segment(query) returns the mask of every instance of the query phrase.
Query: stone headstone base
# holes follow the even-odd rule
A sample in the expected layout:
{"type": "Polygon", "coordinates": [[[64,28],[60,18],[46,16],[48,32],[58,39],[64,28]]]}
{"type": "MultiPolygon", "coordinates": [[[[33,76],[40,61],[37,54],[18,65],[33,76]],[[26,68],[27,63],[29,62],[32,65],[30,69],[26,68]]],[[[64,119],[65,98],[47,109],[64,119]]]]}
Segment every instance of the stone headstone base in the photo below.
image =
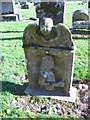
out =
{"type": "Polygon", "coordinates": [[[90,21],[75,21],[77,22],[73,22],[73,29],[88,29],[86,30],[90,29],[90,21]]]}
{"type": "Polygon", "coordinates": [[[30,86],[28,85],[24,92],[25,92],[26,95],[31,95],[43,97],[47,97],[51,98],[65,101],[74,102],[76,101],[76,98],[77,94],[76,93],[77,89],[73,87],[71,88],[70,92],[70,96],[67,96],[64,92],[64,91],[59,89],[59,90],[50,91],[42,90],[39,88],[35,89],[37,90],[33,89],[35,90],[30,89],[30,86]]]}
{"type": "Polygon", "coordinates": [[[6,15],[1,15],[2,19],[2,21],[18,21],[22,20],[22,19],[21,15],[17,14],[8,14],[6,15]]]}

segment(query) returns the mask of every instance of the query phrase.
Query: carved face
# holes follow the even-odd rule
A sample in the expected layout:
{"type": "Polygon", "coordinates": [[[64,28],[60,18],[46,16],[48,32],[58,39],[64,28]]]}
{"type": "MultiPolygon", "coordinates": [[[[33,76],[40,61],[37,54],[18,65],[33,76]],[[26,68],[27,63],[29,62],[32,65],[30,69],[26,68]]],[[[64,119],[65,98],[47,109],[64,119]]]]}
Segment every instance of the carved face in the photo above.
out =
{"type": "Polygon", "coordinates": [[[53,23],[52,19],[48,18],[42,18],[40,21],[40,31],[41,31],[43,35],[48,35],[52,29],[53,25],[53,23]]]}

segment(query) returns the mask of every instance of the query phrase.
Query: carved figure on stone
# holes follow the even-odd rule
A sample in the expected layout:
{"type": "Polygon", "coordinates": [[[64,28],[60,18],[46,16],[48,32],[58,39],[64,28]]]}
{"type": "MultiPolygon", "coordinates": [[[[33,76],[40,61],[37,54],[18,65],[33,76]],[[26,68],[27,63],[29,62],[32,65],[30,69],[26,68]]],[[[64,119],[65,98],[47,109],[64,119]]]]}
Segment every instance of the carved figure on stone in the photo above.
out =
{"type": "Polygon", "coordinates": [[[24,35],[26,31],[28,38],[28,40],[25,36],[24,39],[26,39],[24,43],[24,46],[28,44],[37,44],[41,46],[53,47],[57,47],[69,49],[73,49],[74,44],[73,43],[71,36],[71,34],[67,27],[62,24],[58,24],[54,26],[53,23],[52,19],[48,18],[41,18],[39,23],[39,27],[37,24],[30,24],[26,29],[24,33],[24,35]],[[33,37],[35,41],[31,40],[31,37],[33,37]],[[67,38],[69,39],[66,39],[67,38]]]}
{"type": "Polygon", "coordinates": [[[47,56],[44,56],[41,63],[40,72],[39,78],[38,82],[41,87],[47,90],[53,90],[55,86],[56,87],[63,87],[64,86],[64,82],[62,81],[56,83],[55,76],[53,72],[54,64],[54,57],[50,55],[45,55],[47,56]]]}

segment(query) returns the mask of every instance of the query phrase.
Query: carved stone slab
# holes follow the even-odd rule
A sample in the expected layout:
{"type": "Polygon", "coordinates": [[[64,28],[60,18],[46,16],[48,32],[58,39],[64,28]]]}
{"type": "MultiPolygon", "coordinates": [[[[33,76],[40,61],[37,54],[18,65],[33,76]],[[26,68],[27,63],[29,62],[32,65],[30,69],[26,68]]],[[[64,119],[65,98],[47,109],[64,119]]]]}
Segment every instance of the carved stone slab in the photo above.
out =
{"type": "MultiPolygon", "coordinates": [[[[36,24],[29,24],[26,28],[23,35],[23,45],[25,53],[26,60],[30,87],[31,90],[38,91],[39,93],[35,92],[35,93],[40,94],[40,92],[41,90],[43,94],[44,95],[48,94],[46,95],[59,96],[57,95],[61,96],[63,95],[70,96],[70,91],[72,87],[73,75],[74,56],[75,54],[74,46],[71,34],[67,27],[62,24],[59,24],[55,26],[53,26],[52,30],[51,30],[48,35],[45,31],[43,35],[41,31],[40,31],[41,26],[39,26],[36,24]]],[[[43,26],[43,30],[44,28],[46,26],[43,26]]],[[[42,25],[41,23],[40,25],[42,25]]]]}

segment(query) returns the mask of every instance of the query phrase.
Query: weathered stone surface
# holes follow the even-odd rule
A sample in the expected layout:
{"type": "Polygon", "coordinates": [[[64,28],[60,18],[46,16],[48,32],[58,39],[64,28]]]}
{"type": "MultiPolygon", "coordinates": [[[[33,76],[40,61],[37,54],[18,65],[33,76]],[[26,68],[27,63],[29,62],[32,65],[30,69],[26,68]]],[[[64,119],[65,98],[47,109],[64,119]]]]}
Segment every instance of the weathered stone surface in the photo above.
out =
{"type": "Polygon", "coordinates": [[[88,0],[82,0],[83,3],[87,3],[88,0]]]}
{"type": "Polygon", "coordinates": [[[2,5],[2,9],[1,14],[14,14],[15,12],[15,5],[14,0],[1,0],[2,5]]]}
{"type": "Polygon", "coordinates": [[[36,11],[37,15],[37,18],[41,18],[45,17],[50,18],[53,20],[54,24],[61,23],[65,22],[64,21],[64,4],[65,4],[63,0],[61,2],[57,2],[58,1],[56,0],[56,2],[39,2],[35,2],[36,11]]]}
{"type": "Polygon", "coordinates": [[[73,29],[90,29],[90,24],[88,12],[84,10],[77,10],[73,13],[72,20],[73,20],[72,23],[73,29]]]}
{"type": "Polygon", "coordinates": [[[77,21],[88,21],[89,19],[88,12],[84,10],[76,10],[73,14],[72,18],[72,22],[77,21]]]}
{"type": "Polygon", "coordinates": [[[54,62],[54,57],[51,55],[47,55],[45,56],[44,56],[41,63],[40,72],[39,78],[38,82],[41,87],[45,88],[45,86],[47,90],[54,90],[55,87],[63,87],[64,86],[64,82],[63,81],[57,82],[56,82],[54,73],[53,72],[54,64],[55,60],[54,62]]]}
{"type": "Polygon", "coordinates": [[[55,26],[51,25],[50,20],[50,18],[43,18],[40,22],[40,26],[36,24],[29,24],[26,28],[24,32],[23,39],[23,46],[24,48],[27,65],[29,81],[30,81],[30,88],[37,91],[37,90],[42,91],[44,92],[46,96],[47,92],[48,90],[49,92],[49,94],[55,95],[55,91],[56,93],[56,95],[69,95],[70,90],[72,86],[73,74],[74,51],[74,46],[70,31],[67,28],[67,27],[62,24],[58,24],[55,26]]]}
{"type": "Polygon", "coordinates": [[[21,9],[29,9],[29,5],[25,3],[22,3],[21,5],[21,9]]]}
{"type": "Polygon", "coordinates": [[[26,28],[24,32],[24,36],[23,43],[24,46],[33,46],[31,45],[36,46],[51,47],[60,48],[73,49],[73,45],[74,47],[71,35],[71,33],[67,27],[63,24],[58,24],[54,27],[52,27],[52,29],[49,34],[50,35],[42,35],[44,34],[43,32],[44,31],[45,33],[46,34],[48,34],[48,31],[46,31],[43,30],[45,29],[47,28],[47,26],[44,26],[44,23],[42,19],[40,25],[42,26],[40,27],[36,24],[29,24],[26,28]],[[45,28],[44,29],[43,29],[42,33],[39,28],[43,28],[41,27],[45,28]],[[26,34],[27,32],[27,36],[26,34]]]}
{"type": "Polygon", "coordinates": [[[73,22],[73,29],[90,29],[90,21],[75,21],[77,22],[73,22]]]}
{"type": "Polygon", "coordinates": [[[18,0],[20,4],[21,5],[27,3],[27,0],[18,0]]]}
{"type": "Polygon", "coordinates": [[[6,15],[2,15],[2,21],[18,21],[18,15],[12,14],[8,14],[6,15]]]}

